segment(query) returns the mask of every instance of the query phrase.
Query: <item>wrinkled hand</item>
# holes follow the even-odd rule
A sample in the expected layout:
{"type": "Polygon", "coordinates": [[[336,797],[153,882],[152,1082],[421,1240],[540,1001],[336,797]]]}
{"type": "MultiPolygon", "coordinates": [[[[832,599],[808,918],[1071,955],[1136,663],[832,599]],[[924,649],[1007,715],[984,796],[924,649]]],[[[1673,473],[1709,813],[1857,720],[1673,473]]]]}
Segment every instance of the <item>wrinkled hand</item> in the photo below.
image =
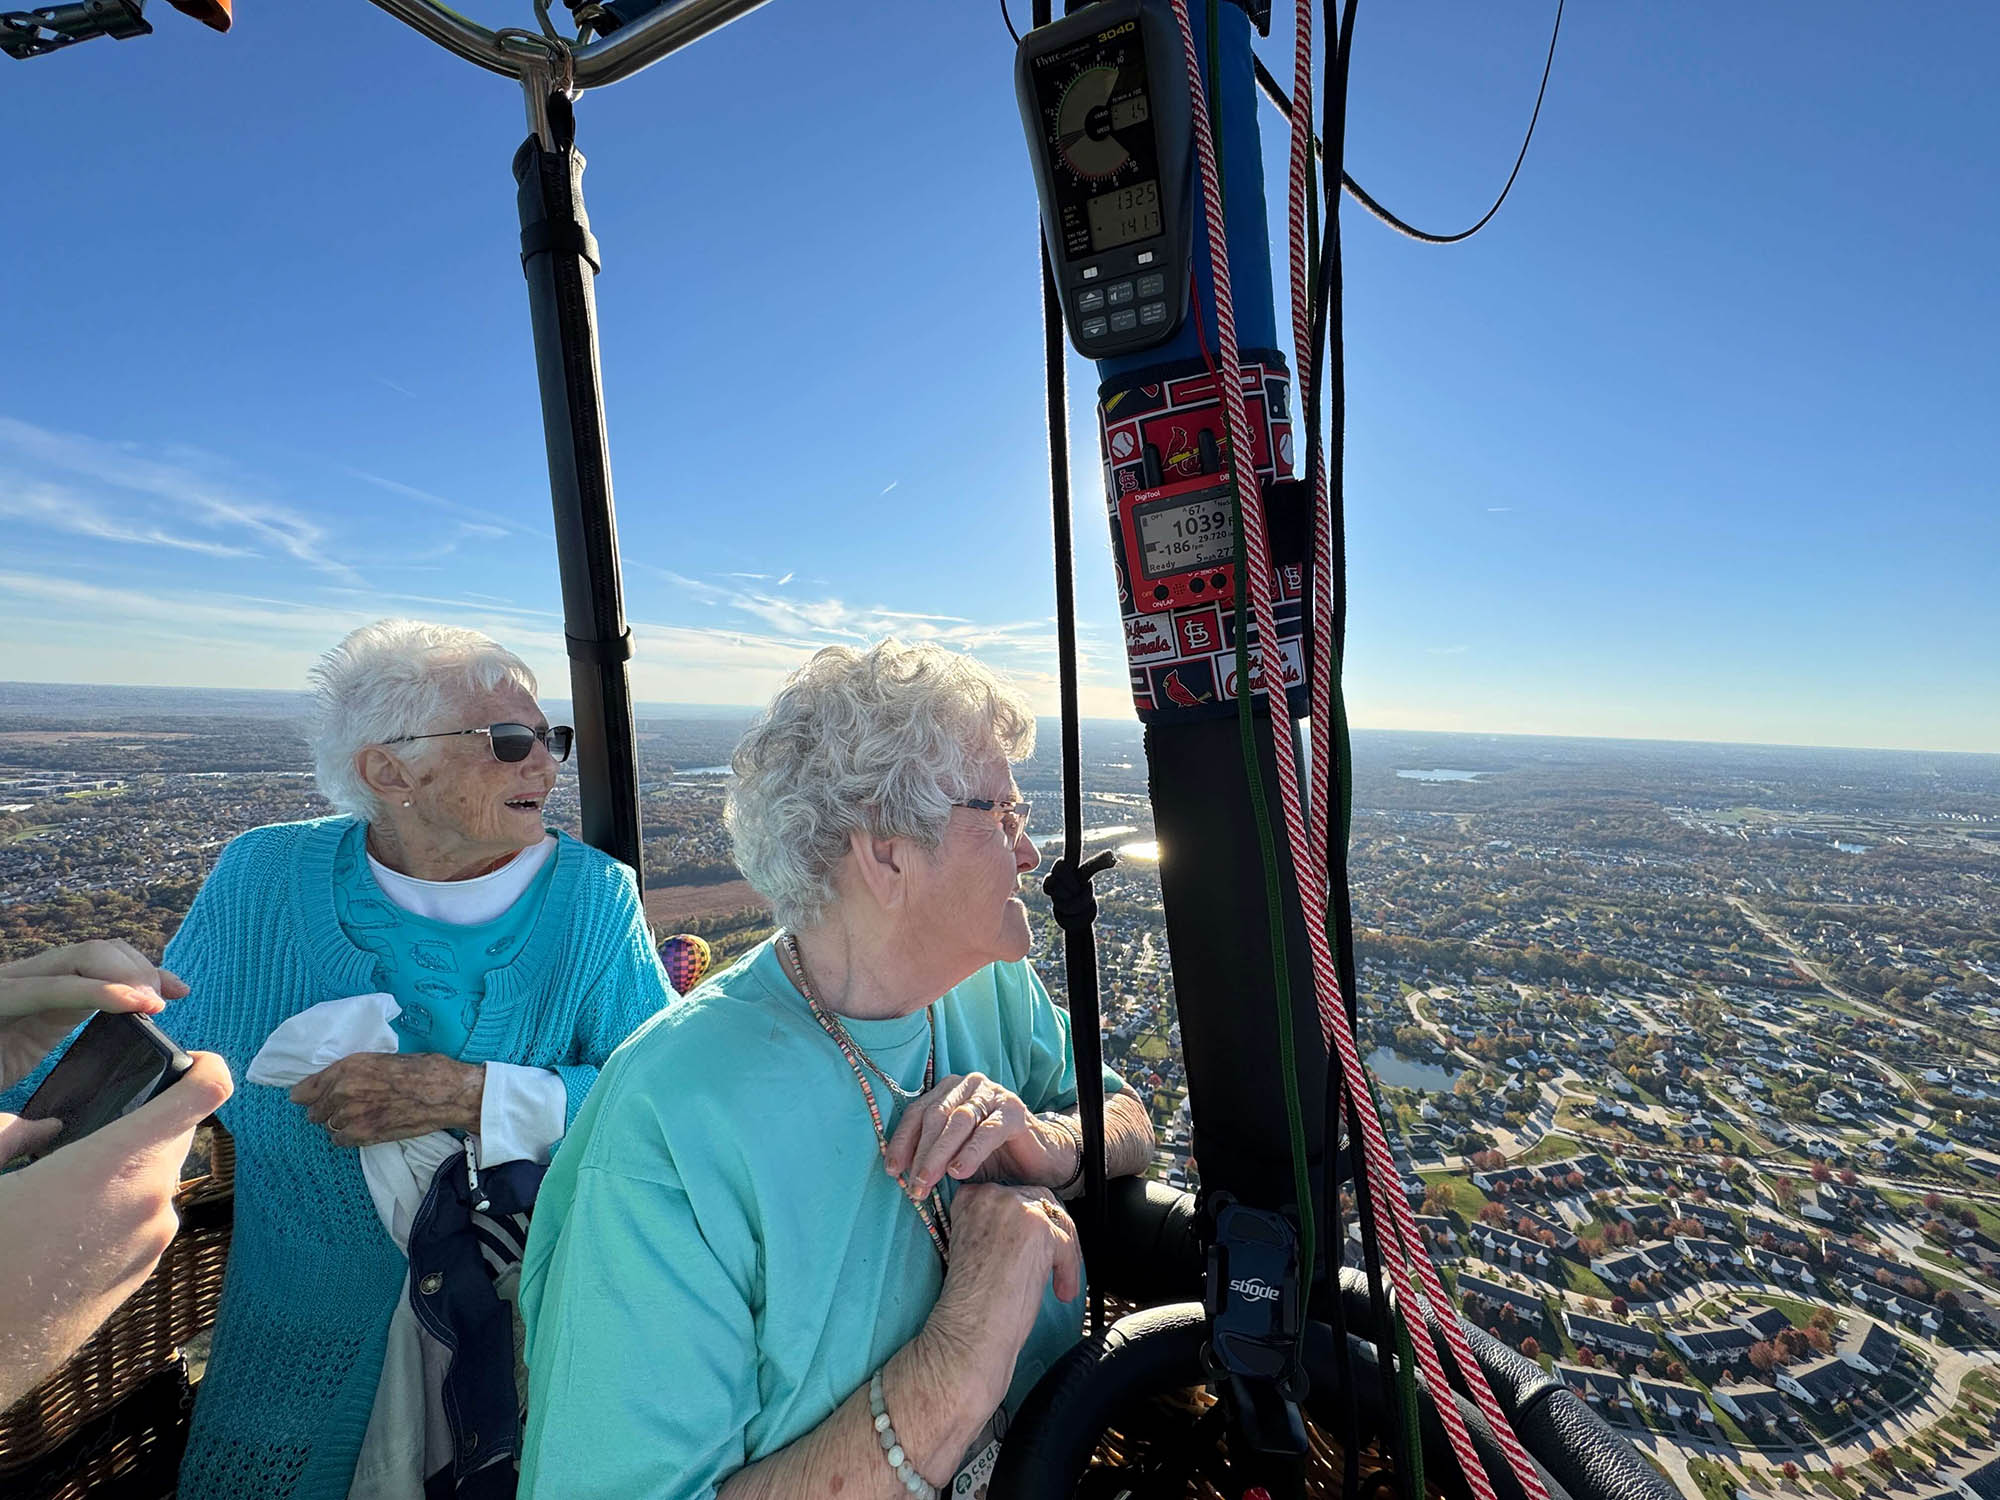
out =
{"type": "Polygon", "coordinates": [[[920,1198],[947,1176],[963,1182],[997,1181],[1033,1185],[1055,1185],[1067,1175],[1067,1164],[1058,1171],[1055,1158],[1061,1154],[1061,1144],[1051,1147],[1022,1099],[1002,1085],[978,1073],[948,1076],[907,1107],[886,1147],[884,1166],[912,1198],[920,1198]]]}
{"type": "Polygon", "coordinates": [[[288,1097],[306,1107],[309,1120],[326,1127],[335,1145],[354,1147],[416,1137],[437,1129],[479,1130],[485,1073],[483,1066],[463,1063],[440,1054],[355,1053],[294,1084],[288,1097]]]}
{"type": "Polygon", "coordinates": [[[8,1087],[26,1075],[92,1011],[158,1014],[169,1000],[184,997],[189,989],[176,976],[152,964],[132,945],[121,940],[97,940],[49,949],[24,959],[0,965],[0,1088],[8,1087]]]}
{"type": "Polygon", "coordinates": [[[1083,1261],[1076,1227],[1053,1193],[1045,1189],[994,1184],[968,1184],[954,1195],[951,1218],[951,1258],[939,1299],[926,1323],[925,1336],[961,1368],[968,1359],[981,1366],[987,1382],[988,1410],[999,1404],[1011,1382],[1014,1364],[1040,1313],[1043,1295],[1051,1284],[1062,1300],[1074,1300],[1082,1287],[1083,1261]]]}

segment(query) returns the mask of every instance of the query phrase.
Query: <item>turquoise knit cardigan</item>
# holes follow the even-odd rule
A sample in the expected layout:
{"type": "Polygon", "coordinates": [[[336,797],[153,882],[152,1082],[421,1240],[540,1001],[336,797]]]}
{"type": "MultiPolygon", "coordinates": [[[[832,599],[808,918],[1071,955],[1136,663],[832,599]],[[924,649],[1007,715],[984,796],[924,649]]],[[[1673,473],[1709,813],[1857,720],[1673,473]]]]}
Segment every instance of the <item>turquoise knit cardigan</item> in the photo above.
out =
{"type": "MultiPolygon", "coordinates": [[[[379,1221],[353,1149],[337,1148],[283,1089],[243,1083],[250,1060],[278,1023],[318,1002],[373,990],[374,957],[350,943],[334,917],[334,853],[351,820],[334,818],[253,829],[227,846],[164,957],[192,989],[161,1016],[163,1027],[184,1047],[220,1052],[239,1084],[221,1113],[238,1152],[233,1240],[211,1355],[194,1412],[178,1493],[191,1500],[345,1500],[378,1385],[387,1328],[408,1264],[379,1221]]],[[[612,1049],[672,998],[647,931],[631,871],[563,834],[542,912],[521,954],[492,974],[462,1061],[500,1061],[554,1069],[564,1082],[572,1122],[612,1049]]],[[[10,1093],[24,1097],[35,1076],[10,1093]]]]}

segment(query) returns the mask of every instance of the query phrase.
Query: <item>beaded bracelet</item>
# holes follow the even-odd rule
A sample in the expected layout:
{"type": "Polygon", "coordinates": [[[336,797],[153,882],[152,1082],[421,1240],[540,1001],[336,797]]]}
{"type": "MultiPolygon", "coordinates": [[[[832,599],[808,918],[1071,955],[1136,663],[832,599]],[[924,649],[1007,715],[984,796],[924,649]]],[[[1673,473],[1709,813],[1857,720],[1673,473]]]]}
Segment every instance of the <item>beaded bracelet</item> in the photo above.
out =
{"type": "Polygon", "coordinates": [[[938,1491],[916,1470],[899,1441],[886,1407],[882,1373],[879,1369],[872,1375],[869,1387],[869,1399],[874,1431],[887,1463],[908,1492],[919,1500],[938,1500],[938,1491]]]}

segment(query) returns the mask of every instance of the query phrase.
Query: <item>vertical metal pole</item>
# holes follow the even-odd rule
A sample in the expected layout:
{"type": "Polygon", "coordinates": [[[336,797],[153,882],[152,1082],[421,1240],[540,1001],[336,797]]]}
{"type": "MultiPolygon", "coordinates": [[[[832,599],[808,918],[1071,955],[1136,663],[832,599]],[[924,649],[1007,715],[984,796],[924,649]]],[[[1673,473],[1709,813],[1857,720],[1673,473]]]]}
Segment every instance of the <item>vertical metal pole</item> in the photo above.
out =
{"type": "Polygon", "coordinates": [[[585,841],[628,864],[643,883],[635,732],[627,667],[633,649],[623,603],[597,347],[594,278],[601,260],[585,214],[581,183],[585,162],[573,146],[574,122],[565,90],[554,87],[547,64],[530,64],[522,70],[532,134],[513,159],[540,386],[573,698],[585,841]]]}

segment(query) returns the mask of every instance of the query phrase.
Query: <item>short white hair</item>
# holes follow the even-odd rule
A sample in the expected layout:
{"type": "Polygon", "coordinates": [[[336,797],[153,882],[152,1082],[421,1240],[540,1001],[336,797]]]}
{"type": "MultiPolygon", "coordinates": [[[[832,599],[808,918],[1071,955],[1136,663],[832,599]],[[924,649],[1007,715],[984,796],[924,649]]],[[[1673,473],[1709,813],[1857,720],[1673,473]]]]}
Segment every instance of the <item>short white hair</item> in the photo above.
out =
{"type": "Polygon", "coordinates": [[[835,897],[832,876],[858,830],[875,836],[910,838],[929,850],[940,846],[953,803],[972,794],[979,768],[997,753],[1014,762],[1032,753],[1037,725],[1024,695],[974,659],[933,644],[906,646],[890,638],[864,652],[846,647],[823,648],[793,675],[745,735],[732,756],[733,783],[725,812],[737,866],[751,885],[769,901],[780,924],[794,928],[816,924],[835,897]]]}
{"type": "MultiPolygon", "coordinates": [[[[319,790],[339,811],[368,821],[379,813],[378,803],[358,772],[355,758],[363,748],[431,730],[448,709],[474,700],[511,681],[535,696],[537,681],[525,663],[482,633],[464,628],[405,619],[385,619],[354,630],[314,665],[309,674],[315,694],[307,731],[319,790]]],[[[419,741],[398,747],[397,753],[408,762],[421,758],[437,741],[419,741]]]]}

